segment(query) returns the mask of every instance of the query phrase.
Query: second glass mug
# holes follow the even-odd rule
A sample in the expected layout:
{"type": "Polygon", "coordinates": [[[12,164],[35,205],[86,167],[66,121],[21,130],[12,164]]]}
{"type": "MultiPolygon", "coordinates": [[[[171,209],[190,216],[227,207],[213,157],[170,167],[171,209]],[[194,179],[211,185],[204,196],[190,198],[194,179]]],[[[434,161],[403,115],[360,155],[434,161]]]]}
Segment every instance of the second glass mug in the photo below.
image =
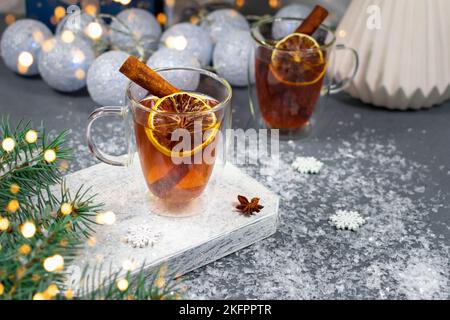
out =
{"type": "Polygon", "coordinates": [[[226,159],[226,136],[225,131],[231,127],[231,104],[232,90],[227,81],[206,70],[190,68],[163,68],[155,70],[163,77],[184,92],[190,92],[205,99],[210,108],[202,111],[170,112],[153,108],[157,100],[145,90],[136,84],[130,83],[126,95],[127,106],[107,107],[98,108],[90,115],[87,130],[87,138],[90,151],[101,161],[110,165],[119,166],[129,166],[136,149],[140,159],[141,168],[149,190],[157,198],[169,204],[184,204],[200,196],[212,178],[217,179],[224,167],[226,159]],[[93,140],[92,127],[97,119],[110,116],[118,117],[124,120],[128,147],[128,154],[125,159],[105,154],[97,148],[93,140]],[[179,141],[172,141],[172,134],[178,129],[185,129],[192,138],[191,147],[176,153],[171,151],[179,141]],[[200,141],[192,136],[201,133],[200,141]],[[205,150],[208,148],[209,159],[206,160],[205,150]],[[194,122],[201,125],[193,127],[194,122]]]}
{"type": "Polygon", "coordinates": [[[252,29],[252,36],[256,44],[249,65],[249,83],[255,83],[256,90],[250,86],[250,105],[258,105],[264,125],[273,129],[280,129],[281,134],[290,135],[302,135],[309,132],[311,118],[323,96],[340,92],[350,83],[357,73],[359,62],[357,51],[342,45],[335,45],[336,38],[332,30],[322,24],[312,37],[313,41],[307,38],[303,41],[309,41],[309,45],[305,48],[295,47],[299,42],[299,38],[292,38],[280,46],[281,42],[294,32],[297,27],[302,23],[304,19],[290,18],[269,18],[257,22],[252,29]],[[332,53],[336,50],[345,50],[352,54],[354,61],[354,67],[349,78],[334,83],[329,68],[332,53]]]}

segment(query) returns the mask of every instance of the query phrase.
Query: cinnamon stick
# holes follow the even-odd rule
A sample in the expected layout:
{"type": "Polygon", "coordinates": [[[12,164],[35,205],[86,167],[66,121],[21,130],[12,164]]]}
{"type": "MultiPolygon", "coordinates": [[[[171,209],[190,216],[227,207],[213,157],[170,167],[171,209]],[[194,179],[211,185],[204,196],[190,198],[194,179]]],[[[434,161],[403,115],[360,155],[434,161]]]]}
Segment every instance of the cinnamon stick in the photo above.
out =
{"type": "Polygon", "coordinates": [[[148,91],[153,95],[160,98],[179,92],[181,91],[172,85],[168,82],[156,72],[149,67],[144,63],[134,56],[130,56],[123,64],[119,70],[123,74],[132,81],[148,91]]]}
{"type": "Polygon", "coordinates": [[[300,33],[305,34],[310,36],[319,28],[322,23],[327,17],[329,13],[326,9],[319,5],[317,5],[309,15],[303,22],[296,30],[295,33],[300,33]]]}

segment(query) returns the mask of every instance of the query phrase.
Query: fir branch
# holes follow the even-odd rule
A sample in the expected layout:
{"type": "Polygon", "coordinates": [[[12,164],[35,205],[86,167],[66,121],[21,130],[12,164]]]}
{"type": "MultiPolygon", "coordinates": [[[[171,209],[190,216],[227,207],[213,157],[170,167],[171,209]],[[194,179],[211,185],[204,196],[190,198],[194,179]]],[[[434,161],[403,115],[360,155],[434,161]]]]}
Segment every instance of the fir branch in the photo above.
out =
{"type": "MultiPolygon", "coordinates": [[[[63,173],[58,164],[61,160],[66,161],[71,159],[71,150],[64,147],[68,132],[61,133],[51,140],[42,127],[40,138],[35,141],[26,135],[32,130],[31,123],[19,122],[16,128],[12,129],[8,120],[3,119],[0,126],[0,141],[7,139],[14,141],[13,148],[0,148],[0,299],[72,299],[69,289],[64,291],[66,285],[67,269],[76,257],[77,252],[94,232],[95,217],[102,209],[103,205],[95,202],[95,196],[90,195],[91,190],[82,186],[73,194],[68,189],[62,177],[63,173]],[[54,150],[57,159],[45,159],[46,150],[54,150]],[[47,263],[56,256],[59,260],[58,265],[47,263]]],[[[85,281],[83,289],[85,294],[80,298],[103,299],[123,299],[132,297],[138,299],[169,298],[178,297],[177,287],[165,285],[166,281],[155,276],[149,285],[142,269],[138,275],[127,274],[124,279],[130,284],[126,289],[117,286],[117,280],[121,274],[109,272],[109,276],[101,280],[97,279],[101,274],[91,276],[93,281],[85,281]]]]}

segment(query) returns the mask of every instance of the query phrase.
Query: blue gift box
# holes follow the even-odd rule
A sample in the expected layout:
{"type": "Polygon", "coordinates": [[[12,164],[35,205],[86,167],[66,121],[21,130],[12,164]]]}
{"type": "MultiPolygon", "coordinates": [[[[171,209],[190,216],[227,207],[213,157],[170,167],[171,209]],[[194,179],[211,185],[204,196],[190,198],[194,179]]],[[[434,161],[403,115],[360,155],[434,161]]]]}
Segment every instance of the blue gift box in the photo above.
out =
{"type": "MultiPolygon", "coordinates": [[[[27,17],[41,21],[47,25],[50,29],[54,30],[57,20],[55,17],[55,8],[60,7],[67,8],[71,4],[78,5],[81,9],[81,3],[86,1],[77,0],[79,1],[47,0],[26,0],[26,11],[27,17]]],[[[164,1],[162,0],[131,0],[128,4],[124,5],[119,2],[111,0],[97,0],[96,2],[100,5],[99,12],[114,15],[127,8],[136,7],[144,9],[154,13],[158,13],[163,11],[164,1]]]]}

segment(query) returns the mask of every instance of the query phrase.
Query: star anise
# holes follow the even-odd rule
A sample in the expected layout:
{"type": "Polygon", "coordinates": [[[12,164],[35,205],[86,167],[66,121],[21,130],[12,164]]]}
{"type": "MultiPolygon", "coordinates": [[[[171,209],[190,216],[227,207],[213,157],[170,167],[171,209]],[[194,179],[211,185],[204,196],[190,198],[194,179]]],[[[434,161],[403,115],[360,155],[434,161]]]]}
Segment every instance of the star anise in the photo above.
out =
{"type": "Polygon", "coordinates": [[[264,208],[263,206],[259,204],[260,199],[255,197],[255,198],[250,199],[252,200],[250,202],[245,196],[239,195],[238,196],[238,200],[240,204],[235,207],[243,214],[247,216],[252,216],[255,212],[259,214],[260,210],[264,208]]]}

